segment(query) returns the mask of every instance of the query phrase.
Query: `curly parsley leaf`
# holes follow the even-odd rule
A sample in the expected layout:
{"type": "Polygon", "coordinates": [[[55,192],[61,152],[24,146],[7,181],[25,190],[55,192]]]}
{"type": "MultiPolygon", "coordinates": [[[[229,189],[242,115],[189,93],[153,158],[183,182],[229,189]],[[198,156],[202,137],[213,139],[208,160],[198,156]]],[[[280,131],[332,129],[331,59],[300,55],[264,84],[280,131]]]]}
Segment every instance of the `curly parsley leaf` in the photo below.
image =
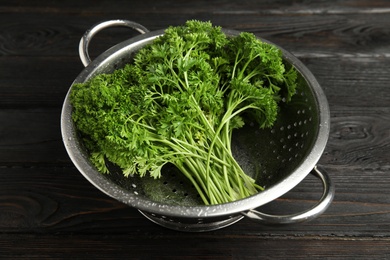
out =
{"type": "Polygon", "coordinates": [[[73,85],[70,98],[74,108],[73,119],[91,156],[91,160],[102,174],[109,172],[105,164],[106,160],[119,166],[126,176],[138,174],[142,176],[147,175],[157,178],[161,177],[163,165],[173,164],[189,179],[198,191],[205,204],[215,204],[229,202],[255,194],[262,189],[254,180],[244,173],[232,154],[231,147],[232,130],[245,126],[244,114],[250,114],[256,120],[261,128],[272,126],[277,116],[279,102],[283,97],[288,101],[295,92],[297,75],[293,66],[286,69],[280,50],[274,46],[259,40],[253,34],[243,33],[234,37],[227,37],[219,27],[212,26],[210,22],[191,20],[182,26],[170,27],[152,43],[139,50],[134,58],[134,62],[110,74],[102,74],[84,83],[73,85]]]}

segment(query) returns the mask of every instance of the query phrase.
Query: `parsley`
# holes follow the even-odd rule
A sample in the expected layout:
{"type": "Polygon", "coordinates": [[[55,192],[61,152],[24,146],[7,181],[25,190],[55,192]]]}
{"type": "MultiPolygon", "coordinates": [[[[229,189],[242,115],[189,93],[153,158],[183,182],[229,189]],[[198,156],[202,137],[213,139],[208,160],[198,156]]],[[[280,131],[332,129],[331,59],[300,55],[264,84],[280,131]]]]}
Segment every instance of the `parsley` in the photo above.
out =
{"type": "Polygon", "coordinates": [[[214,27],[211,23],[192,20],[181,26],[169,27],[164,34],[137,52],[132,63],[110,74],[102,74],[84,83],[74,85],[71,92],[71,99],[74,109],[72,117],[90,154],[90,159],[101,173],[107,173],[106,160],[118,165],[126,176],[137,174],[141,176],[148,174],[158,179],[165,164],[173,164],[192,182],[205,204],[216,204],[234,201],[254,194],[263,189],[252,178],[245,174],[232,155],[231,142],[233,130],[242,127],[245,123],[243,115],[251,115],[257,122],[261,128],[270,127],[276,119],[278,110],[278,102],[283,98],[289,101],[296,89],[296,72],[293,68],[287,69],[283,62],[281,51],[274,46],[258,40],[252,33],[243,33],[234,37],[227,37],[219,27],[214,27]]]}

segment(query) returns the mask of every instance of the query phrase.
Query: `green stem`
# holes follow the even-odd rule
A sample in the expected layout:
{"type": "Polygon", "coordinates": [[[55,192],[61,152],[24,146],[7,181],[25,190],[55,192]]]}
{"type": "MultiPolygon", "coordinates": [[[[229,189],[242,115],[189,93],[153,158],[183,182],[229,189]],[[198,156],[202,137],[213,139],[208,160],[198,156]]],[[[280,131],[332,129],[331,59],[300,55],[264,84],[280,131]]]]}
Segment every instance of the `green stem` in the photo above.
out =
{"type": "MultiPolygon", "coordinates": [[[[204,188],[202,189],[198,184],[199,178],[197,182],[193,177],[192,173],[194,172],[194,169],[192,169],[192,165],[188,164],[185,165],[190,168],[191,172],[191,173],[181,164],[175,164],[174,162],[174,164],[189,180],[194,186],[198,193],[205,205],[209,205],[210,203],[209,201],[203,192],[204,188]]],[[[200,181],[201,184],[204,184],[202,183],[204,182],[200,181]]]]}

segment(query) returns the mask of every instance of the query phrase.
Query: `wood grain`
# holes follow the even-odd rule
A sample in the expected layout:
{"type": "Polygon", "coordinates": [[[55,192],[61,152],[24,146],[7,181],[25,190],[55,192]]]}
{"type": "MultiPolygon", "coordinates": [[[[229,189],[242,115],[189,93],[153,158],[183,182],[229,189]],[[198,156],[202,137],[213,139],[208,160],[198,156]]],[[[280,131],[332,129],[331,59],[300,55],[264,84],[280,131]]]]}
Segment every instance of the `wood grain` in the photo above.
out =
{"type": "MultiPolygon", "coordinates": [[[[36,230],[46,233],[74,233],[87,234],[102,233],[121,234],[131,232],[160,232],[155,225],[144,218],[135,209],[122,204],[104,195],[87,181],[74,167],[48,167],[0,167],[0,179],[2,186],[0,193],[0,209],[2,213],[0,219],[0,227],[4,232],[19,233],[30,233],[36,230]]],[[[222,231],[223,234],[236,234],[259,235],[264,234],[281,235],[314,236],[319,233],[324,237],[328,236],[347,237],[369,237],[382,236],[386,237],[390,235],[389,219],[390,215],[389,177],[387,171],[379,170],[372,171],[340,169],[336,167],[326,167],[336,185],[337,192],[333,203],[326,213],[316,220],[304,224],[279,227],[262,225],[246,219],[222,231]],[[375,216],[375,222],[371,222],[373,216],[375,216]],[[376,229],[378,233],[371,233],[376,229]]],[[[263,212],[273,214],[290,214],[305,210],[314,205],[318,200],[322,191],[321,184],[316,178],[309,176],[299,185],[276,201],[263,206],[258,209],[263,212]]]]}
{"type": "Polygon", "coordinates": [[[372,240],[358,239],[350,240],[342,238],[324,239],[318,239],[307,237],[301,237],[249,236],[245,237],[197,234],[184,234],[180,233],[160,236],[142,235],[136,238],[130,235],[100,236],[62,236],[48,235],[32,236],[12,235],[5,237],[0,234],[0,248],[7,248],[3,253],[3,257],[22,259],[31,259],[35,258],[46,259],[68,259],[77,256],[81,259],[94,255],[94,259],[104,259],[111,258],[114,254],[116,258],[146,259],[154,258],[158,251],[158,259],[261,259],[308,259],[350,259],[385,259],[389,257],[388,239],[376,239],[372,240]],[[172,245],[182,244],[182,241],[197,241],[191,244],[187,243],[173,249],[172,245]],[[47,247],[47,241],[51,241],[52,247],[47,247]],[[280,250],[287,247],[288,251],[280,250]]]}
{"type": "MultiPolygon", "coordinates": [[[[46,8],[24,6],[13,10],[5,7],[10,13],[3,14],[0,18],[0,55],[20,55],[24,54],[40,56],[45,55],[63,56],[68,55],[72,56],[76,55],[78,43],[83,33],[94,24],[103,20],[120,18],[132,20],[142,24],[151,30],[162,29],[172,25],[179,25],[190,19],[209,20],[222,27],[252,32],[276,43],[291,51],[301,54],[326,56],[343,55],[364,55],[389,56],[390,30],[390,22],[388,18],[390,11],[390,5],[383,2],[373,9],[366,0],[359,3],[350,3],[344,6],[337,6],[337,13],[331,4],[309,4],[302,2],[284,6],[260,3],[254,7],[250,0],[246,6],[243,2],[216,1],[211,5],[202,1],[196,2],[177,4],[180,12],[176,11],[170,2],[162,2],[158,4],[154,3],[142,3],[132,4],[131,8],[120,2],[114,5],[102,1],[100,5],[92,4],[88,12],[79,11],[77,3],[66,7],[46,8]],[[101,14],[101,10],[113,10],[111,12],[101,14]],[[122,9],[116,7],[121,4],[126,6],[122,9]],[[74,16],[82,18],[76,21],[74,16]],[[144,5],[150,5],[147,10],[144,5]],[[369,14],[371,19],[365,19],[369,14]],[[33,20],[33,23],[23,22],[33,20]]],[[[102,32],[93,45],[96,50],[103,51],[111,45],[135,35],[131,30],[117,30],[109,29],[111,33],[102,32]]]]}
{"type": "MultiPolygon", "coordinates": [[[[325,259],[390,259],[390,93],[389,89],[390,45],[390,3],[386,0],[309,1],[305,0],[271,1],[266,0],[230,1],[226,0],[206,1],[153,0],[137,1],[46,1],[2,0],[0,7],[0,258],[7,259],[105,259],[121,258],[144,259],[325,259]],[[297,225],[267,226],[245,219],[227,228],[207,233],[186,233],[172,231],[158,226],[143,217],[136,209],[118,202],[102,193],[86,180],[72,164],[63,146],[60,131],[60,114],[63,101],[71,83],[83,68],[78,56],[78,44],[81,36],[88,28],[99,21],[119,18],[134,20],[153,30],[180,24],[189,19],[211,20],[214,24],[233,29],[252,32],[276,43],[295,54],[313,73],[324,90],[329,103],[331,119],[329,140],[319,162],[329,174],[336,186],[336,193],[333,203],[325,213],[313,221],[297,225]]],[[[270,214],[296,213],[315,205],[321,195],[322,186],[318,179],[310,175],[305,180],[280,198],[257,209],[270,214]]],[[[127,29],[115,28],[99,33],[91,44],[91,56],[95,57],[111,46],[137,34],[127,29]]]]}

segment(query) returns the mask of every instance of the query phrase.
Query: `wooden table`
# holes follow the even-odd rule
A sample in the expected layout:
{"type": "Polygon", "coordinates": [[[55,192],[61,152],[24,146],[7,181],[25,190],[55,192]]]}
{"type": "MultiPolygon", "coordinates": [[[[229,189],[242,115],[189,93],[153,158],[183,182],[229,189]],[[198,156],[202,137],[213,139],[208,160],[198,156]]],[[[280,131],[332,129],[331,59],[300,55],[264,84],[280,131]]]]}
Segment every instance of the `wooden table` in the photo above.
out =
{"type": "MultiPolygon", "coordinates": [[[[270,1],[260,0],[238,1],[158,1],[154,0],[132,1],[27,1],[1,0],[0,8],[0,259],[11,259],[71,259],[261,259],[325,258],[330,259],[390,259],[390,2],[386,0],[326,1],[270,1]],[[154,224],[145,218],[135,209],[113,200],[92,186],[73,166],[63,146],[60,130],[60,115],[62,103],[70,85],[83,68],[78,55],[78,44],[83,32],[98,21],[119,18],[133,20],[153,30],[181,24],[190,19],[209,20],[222,27],[252,32],[284,47],[304,62],[317,78],[327,96],[331,112],[331,128],[329,141],[319,163],[328,171],[336,186],[336,193],[332,206],[320,217],[308,223],[283,226],[265,226],[245,219],[227,228],[205,233],[190,233],[173,231],[154,224]]],[[[264,206],[262,210],[271,213],[292,213],[309,207],[316,202],[321,192],[321,184],[314,178],[309,177],[290,192],[276,201],[264,206]]],[[[107,48],[134,35],[128,29],[118,28],[105,31],[95,37],[91,46],[91,55],[95,57],[107,48]]]]}

